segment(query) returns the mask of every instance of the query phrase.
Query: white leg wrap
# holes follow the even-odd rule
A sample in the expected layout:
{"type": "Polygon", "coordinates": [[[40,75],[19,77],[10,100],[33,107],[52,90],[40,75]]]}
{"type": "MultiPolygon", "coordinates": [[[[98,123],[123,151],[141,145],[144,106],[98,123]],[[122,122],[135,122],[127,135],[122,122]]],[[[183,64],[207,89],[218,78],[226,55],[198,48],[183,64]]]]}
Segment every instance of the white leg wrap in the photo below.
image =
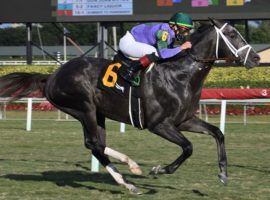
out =
{"type": "Polygon", "coordinates": [[[114,166],[113,164],[110,164],[106,166],[107,171],[108,171],[118,184],[123,185],[127,184],[126,183],[123,178],[122,176],[114,166]]]}
{"type": "Polygon", "coordinates": [[[131,192],[137,194],[142,194],[134,185],[126,182],[123,177],[114,166],[113,164],[110,164],[106,166],[107,171],[108,171],[117,183],[124,186],[125,187],[131,192]]]}
{"type": "Polygon", "coordinates": [[[112,149],[108,147],[106,147],[104,152],[105,154],[121,161],[122,162],[123,162],[127,163],[129,159],[128,156],[125,155],[112,149]]]}
{"type": "Polygon", "coordinates": [[[130,169],[132,173],[139,175],[142,174],[141,170],[137,163],[131,159],[126,155],[112,149],[108,147],[106,147],[104,153],[105,154],[123,162],[128,164],[130,169]]]}
{"type": "Polygon", "coordinates": [[[114,158],[121,161],[122,162],[126,163],[131,167],[135,167],[135,166],[137,167],[138,166],[136,162],[131,159],[126,155],[117,151],[114,150],[108,147],[106,147],[104,152],[105,154],[114,158]]]}

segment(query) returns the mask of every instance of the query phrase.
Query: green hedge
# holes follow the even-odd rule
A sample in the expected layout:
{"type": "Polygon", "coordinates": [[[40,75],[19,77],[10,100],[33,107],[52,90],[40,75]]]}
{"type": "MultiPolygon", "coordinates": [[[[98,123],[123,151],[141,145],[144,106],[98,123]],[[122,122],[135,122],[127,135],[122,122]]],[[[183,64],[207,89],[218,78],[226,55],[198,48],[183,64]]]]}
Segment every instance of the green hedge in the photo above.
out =
{"type": "MultiPolygon", "coordinates": [[[[212,88],[233,88],[246,87],[248,86],[252,88],[270,88],[270,67],[259,67],[248,70],[243,67],[213,67],[208,76],[205,83],[205,87],[212,88]]],[[[58,67],[56,66],[31,66],[33,65],[28,66],[24,65],[25,66],[0,66],[0,76],[14,72],[35,72],[47,74],[53,73],[58,67]]]]}
{"type": "Polygon", "coordinates": [[[34,72],[46,74],[50,74],[54,72],[58,67],[56,66],[49,66],[27,65],[24,65],[20,66],[0,66],[0,76],[15,72],[25,72],[32,73],[34,72]]]}
{"type": "Polygon", "coordinates": [[[248,86],[252,88],[258,87],[263,88],[261,87],[266,88],[270,87],[270,67],[259,67],[247,70],[246,68],[242,67],[214,67],[210,72],[207,78],[205,83],[205,87],[214,88],[214,87],[223,88],[231,88],[246,87],[248,86]]]}

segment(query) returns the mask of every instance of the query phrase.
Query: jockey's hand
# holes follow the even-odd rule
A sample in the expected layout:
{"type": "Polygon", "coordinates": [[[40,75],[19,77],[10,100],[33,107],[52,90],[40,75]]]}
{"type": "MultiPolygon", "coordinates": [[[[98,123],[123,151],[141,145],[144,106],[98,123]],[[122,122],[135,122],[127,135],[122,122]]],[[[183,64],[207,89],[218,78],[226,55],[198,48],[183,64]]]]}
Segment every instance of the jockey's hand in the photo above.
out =
{"type": "Polygon", "coordinates": [[[188,41],[184,43],[180,46],[182,50],[191,48],[192,46],[191,42],[188,41]]]}

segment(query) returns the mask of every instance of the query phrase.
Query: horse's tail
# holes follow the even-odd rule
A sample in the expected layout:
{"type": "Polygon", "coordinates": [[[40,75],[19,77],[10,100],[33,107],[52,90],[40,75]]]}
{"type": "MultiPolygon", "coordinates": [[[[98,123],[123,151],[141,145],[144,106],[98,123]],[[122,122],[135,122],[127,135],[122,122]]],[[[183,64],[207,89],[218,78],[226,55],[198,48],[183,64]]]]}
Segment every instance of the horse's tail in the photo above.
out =
{"type": "Polygon", "coordinates": [[[39,96],[44,96],[45,89],[45,85],[47,80],[50,75],[49,74],[31,73],[15,72],[17,73],[13,73],[0,77],[0,97],[11,97],[11,100],[14,100],[29,96],[35,92],[39,93],[39,96]]]}

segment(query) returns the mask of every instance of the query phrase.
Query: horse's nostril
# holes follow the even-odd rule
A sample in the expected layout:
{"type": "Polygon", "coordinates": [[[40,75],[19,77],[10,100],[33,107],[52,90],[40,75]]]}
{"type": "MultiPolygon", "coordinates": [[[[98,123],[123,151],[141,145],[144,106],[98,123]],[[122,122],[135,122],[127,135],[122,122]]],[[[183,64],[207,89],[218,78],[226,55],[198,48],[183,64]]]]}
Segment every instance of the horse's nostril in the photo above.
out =
{"type": "Polygon", "coordinates": [[[256,62],[260,61],[260,57],[256,55],[256,56],[253,57],[253,61],[256,62]]]}

